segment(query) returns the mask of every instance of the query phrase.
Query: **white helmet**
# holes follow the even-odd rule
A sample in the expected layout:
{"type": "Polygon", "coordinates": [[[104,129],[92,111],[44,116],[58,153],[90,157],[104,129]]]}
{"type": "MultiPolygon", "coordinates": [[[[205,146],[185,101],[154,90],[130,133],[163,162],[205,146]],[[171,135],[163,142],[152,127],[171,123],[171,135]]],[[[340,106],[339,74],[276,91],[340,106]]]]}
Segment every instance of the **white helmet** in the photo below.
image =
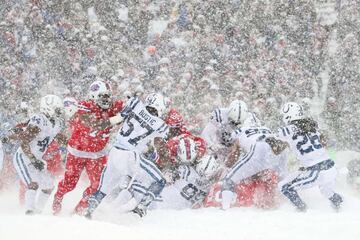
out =
{"type": "Polygon", "coordinates": [[[218,172],[220,168],[220,164],[217,158],[211,155],[206,155],[200,159],[198,164],[196,166],[196,170],[200,176],[204,176],[209,179],[210,178],[214,176],[218,172]]]}
{"type": "Polygon", "coordinates": [[[76,99],[71,97],[67,97],[63,99],[65,114],[67,118],[71,118],[76,112],[78,108],[77,106],[78,104],[76,99]]]}
{"type": "Polygon", "coordinates": [[[229,123],[230,123],[235,126],[237,126],[243,123],[248,116],[248,109],[246,103],[240,100],[235,100],[229,105],[228,110],[228,117],[229,123]]]}
{"type": "Polygon", "coordinates": [[[43,97],[42,97],[40,101],[40,111],[45,114],[51,117],[60,117],[63,113],[63,102],[60,97],[59,97],[55,95],[47,95],[43,97]]]}
{"type": "Polygon", "coordinates": [[[92,99],[103,109],[107,109],[111,106],[112,102],[112,91],[110,85],[107,83],[99,80],[94,82],[90,85],[89,94],[91,99],[92,99]]]}
{"type": "Polygon", "coordinates": [[[283,116],[283,118],[282,119],[285,124],[290,124],[291,121],[302,119],[304,118],[304,112],[302,107],[298,104],[294,102],[287,102],[282,108],[281,113],[283,116]]]}
{"type": "Polygon", "coordinates": [[[154,108],[157,112],[157,116],[160,117],[164,114],[167,107],[167,103],[166,100],[162,94],[156,93],[152,93],[147,96],[145,100],[145,106],[147,107],[154,108]]]}
{"type": "Polygon", "coordinates": [[[192,139],[188,138],[181,138],[179,141],[177,152],[177,157],[180,161],[182,163],[189,163],[187,164],[193,163],[197,155],[196,143],[192,139]]]}

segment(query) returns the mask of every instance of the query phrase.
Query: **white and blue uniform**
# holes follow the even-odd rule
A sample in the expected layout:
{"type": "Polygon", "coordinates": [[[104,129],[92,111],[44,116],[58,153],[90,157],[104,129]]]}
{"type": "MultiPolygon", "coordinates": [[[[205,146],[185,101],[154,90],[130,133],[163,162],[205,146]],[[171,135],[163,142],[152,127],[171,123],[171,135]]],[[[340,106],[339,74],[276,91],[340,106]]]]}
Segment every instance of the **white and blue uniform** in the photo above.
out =
{"type": "Polygon", "coordinates": [[[160,208],[163,209],[167,208],[174,209],[180,209],[191,208],[194,204],[203,202],[208,192],[210,187],[210,183],[198,174],[194,168],[186,165],[181,165],[178,169],[179,179],[172,184],[165,187],[161,194],[161,198],[156,201],[156,208],[160,208]]]}
{"type": "Polygon", "coordinates": [[[228,109],[226,108],[216,108],[211,114],[210,120],[206,126],[204,128],[201,134],[201,137],[206,141],[208,149],[216,149],[223,148],[222,137],[221,135],[223,131],[228,130],[228,109]]]}
{"type": "Polygon", "coordinates": [[[240,158],[228,172],[225,176],[224,180],[229,181],[233,183],[237,183],[262,171],[268,169],[272,169],[278,172],[281,177],[286,170],[286,160],[284,155],[280,155],[278,156],[274,154],[269,144],[263,141],[266,137],[271,135],[270,129],[263,127],[243,127],[235,131],[235,135],[239,142],[241,148],[244,152],[240,157],[240,158]]]}
{"type": "Polygon", "coordinates": [[[128,102],[121,114],[125,119],[124,123],[117,135],[114,145],[110,151],[107,165],[104,169],[101,177],[98,190],[104,194],[108,194],[118,185],[124,186],[128,184],[129,178],[136,179],[141,182],[144,188],[149,188],[152,183],[158,181],[165,181],[161,173],[153,161],[146,159],[143,154],[152,143],[155,137],[165,138],[167,133],[168,128],[164,121],[158,117],[151,115],[146,109],[144,105],[137,97],[132,97],[128,102]]]}
{"type": "MultiPolygon", "coordinates": [[[[309,188],[314,186],[318,186],[322,194],[329,199],[333,197],[335,192],[333,191],[335,183],[337,172],[336,168],[334,167],[334,163],[330,158],[320,141],[320,133],[318,132],[300,133],[299,129],[294,125],[292,124],[279,129],[278,138],[285,142],[289,143],[291,151],[295,153],[302,166],[301,166],[297,172],[291,174],[278,184],[282,193],[290,199],[296,206],[304,203],[297,203],[300,199],[294,199],[293,194],[299,189],[309,188]]],[[[339,200],[338,198],[333,201],[339,200]]]]}
{"type": "MultiPolygon", "coordinates": [[[[35,168],[30,160],[24,153],[21,147],[19,147],[14,156],[13,163],[17,173],[21,180],[28,188],[25,194],[25,204],[27,209],[32,211],[37,210],[41,211],[45,204],[54,186],[55,177],[48,171],[46,167],[41,171],[35,168]],[[35,201],[37,192],[37,190],[42,190],[38,192],[37,202],[35,201]],[[34,182],[38,186],[34,188],[34,182]]],[[[51,120],[41,113],[31,117],[27,126],[37,126],[40,130],[36,137],[29,143],[31,152],[35,156],[37,160],[43,161],[43,157],[49,145],[60,132],[63,128],[62,122],[58,119],[54,118],[51,120]]]]}
{"type": "MultiPolygon", "coordinates": [[[[36,158],[38,160],[43,161],[43,157],[49,145],[54,139],[58,133],[62,130],[63,126],[60,120],[54,118],[51,122],[44,114],[40,113],[31,117],[28,126],[37,126],[40,130],[39,134],[29,143],[31,152],[36,158]]],[[[21,180],[28,186],[32,181],[38,183],[41,189],[49,189],[53,188],[53,181],[54,179],[51,173],[50,173],[45,169],[41,171],[35,169],[31,162],[28,158],[23,152],[20,146],[14,155],[13,162],[14,166],[21,180]]]]}

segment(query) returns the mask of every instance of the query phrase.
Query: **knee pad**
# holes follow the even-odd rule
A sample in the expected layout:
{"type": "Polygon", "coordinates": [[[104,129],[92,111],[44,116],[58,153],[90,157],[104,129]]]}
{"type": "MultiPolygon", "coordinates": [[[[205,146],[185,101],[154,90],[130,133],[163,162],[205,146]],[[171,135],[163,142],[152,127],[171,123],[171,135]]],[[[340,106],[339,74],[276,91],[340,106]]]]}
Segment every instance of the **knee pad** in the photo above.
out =
{"type": "Polygon", "coordinates": [[[235,190],[235,183],[230,179],[224,179],[221,190],[223,191],[227,191],[226,190],[234,192],[235,190]]]}
{"type": "Polygon", "coordinates": [[[39,188],[39,184],[35,182],[32,182],[28,185],[28,189],[33,190],[37,190],[39,188]]]}

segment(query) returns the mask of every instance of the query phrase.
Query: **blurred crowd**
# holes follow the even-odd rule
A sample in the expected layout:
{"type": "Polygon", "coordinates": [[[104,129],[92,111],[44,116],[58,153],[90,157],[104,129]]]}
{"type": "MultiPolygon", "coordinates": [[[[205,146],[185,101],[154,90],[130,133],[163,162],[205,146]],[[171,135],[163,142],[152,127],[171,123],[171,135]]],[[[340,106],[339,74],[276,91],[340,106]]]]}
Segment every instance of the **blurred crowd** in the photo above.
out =
{"type": "Polygon", "coordinates": [[[99,78],[109,81],[118,97],[125,98],[128,93],[161,91],[171,99],[173,106],[181,110],[193,131],[200,131],[209,117],[210,111],[217,106],[226,106],[234,99],[244,100],[269,127],[276,128],[280,122],[278,116],[279,109],[285,101],[296,101],[310,108],[315,101],[324,100],[316,117],[340,147],[359,147],[360,127],[358,121],[360,114],[359,53],[360,1],[335,1],[336,20],[331,24],[322,24],[316,10],[320,3],[329,1],[256,0],[252,1],[236,0],[100,0],[65,0],[61,1],[41,0],[0,0],[0,111],[4,122],[4,116],[15,116],[21,109],[20,103],[37,104],[39,98],[47,93],[54,93],[61,96],[72,96],[78,99],[84,98],[90,83],[99,78]]]}

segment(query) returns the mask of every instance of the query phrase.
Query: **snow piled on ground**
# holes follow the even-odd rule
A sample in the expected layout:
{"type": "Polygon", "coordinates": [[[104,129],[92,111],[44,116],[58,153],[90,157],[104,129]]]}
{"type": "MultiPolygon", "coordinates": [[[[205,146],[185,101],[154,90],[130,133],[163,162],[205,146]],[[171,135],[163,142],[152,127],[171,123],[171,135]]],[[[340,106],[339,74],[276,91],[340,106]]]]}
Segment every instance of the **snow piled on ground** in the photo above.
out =
{"type": "Polygon", "coordinates": [[[305,213],[296,212],[292,206],[284,200],[278,210],[261,210],[253,208],[241,208],[224,211],[216,209],[181,210],[156,210],[149,212],[147,216],[142,219],[130,214],[118,214],[114,212],[101,212],[94,216],[94,220],[88,220],[78,216],[73,216],[69,214],[77,199],[80,192],[70,194],[64,204],[64,215],[54,218],[50,213],[50,205],[48,205],[44,215],[38,216],[23,216],[23,209],[17,206],[17,196],[15,191],[0,195],[0,239],[10,240],[27,238],[40,240],[47,239],[55,240],[74,239],[78,240],[101,239],[165,239],[173,240],[182,239],[216,239],[283,240],[325,239],[330,240],[334,239],[358,240],[360,235],[360,195],[346,185],[346,169],[344,168],[349,160],[360,155],[353,152],[339,152],[337,156],[339,174],[337,190],[344,196],[345,200],[343,208],[339,213],[332,210],[327,200],[322,197],[317,189],[310,189],[300,193],[308,204],[309,210],[305,213]]]}

